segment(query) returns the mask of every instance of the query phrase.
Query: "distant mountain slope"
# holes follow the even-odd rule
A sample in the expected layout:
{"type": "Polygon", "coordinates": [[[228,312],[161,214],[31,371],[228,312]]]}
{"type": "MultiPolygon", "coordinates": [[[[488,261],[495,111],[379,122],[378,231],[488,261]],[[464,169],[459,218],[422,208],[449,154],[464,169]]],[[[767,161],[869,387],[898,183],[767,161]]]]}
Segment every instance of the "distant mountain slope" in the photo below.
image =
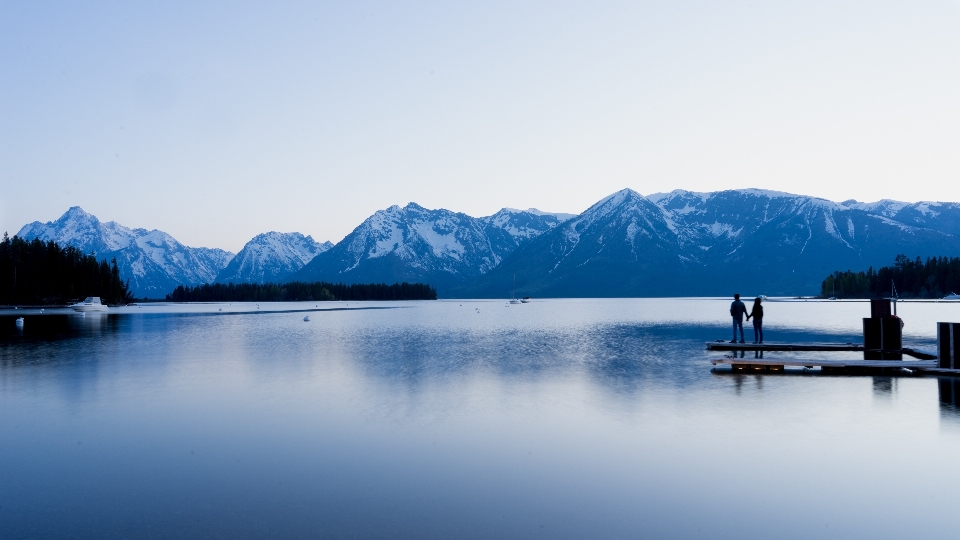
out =
{"type": "Polygon", "coordinates": [[[960,233],[960,204],[951,202],[925,202],[909,203],[887,200],[883,200],[875,203],[858,203],[854,201],[846,201],[842,203],[845,207],[864,211],[871,214],[881,215],[906,225],[925,228],[956,235],[960,233]]]}
{"type": "Polygon", "coordinates": [[[290,276],[288,280],[314,281],[319,280],[350,283],[416,281],[429,283],[441,291],[466,283],[495,267],[524,241],[558,225],[565,216],[533,211],[503,210],[484,219],[442,209],[430,210],[410,202],[406,207],[393,206],[372,215],[333,248],[319,255],[298,272],[290,276]]]}
{"type": "Polygon", "coordinates": [[[897,253],[927,256],[957,253],[960,249],[959,228],[951,229],[940,222],[936,228],[918,227],[883,215],[893,207],[887,204],[875,209],[839,204],[823,199],[770,191],[746,189],[706,193],[693,193],[680,190],[653,198],[684,232],[688,245],[699,245],[706,255],[702,260],[708,276],[700,281],[707,293],[718,294],[723,286],[762,291],[766,294],[816,294],[824,277],[834,270],[891,264],[897,253]]]}
{"type": "Polygon", "coordinates": [[[219,249],[187,247],[181,244],[168,234],[158,230],[130,229],[112,221],[104,223],[76,206],[71,208],[56,221],[44,223],[35,222],[25,225],[17,234],[24,239],[40,238],[45,241],[53,241],[65,246],[73,246],[87,253],[91,253],[102,259],[116,258],[123,279],[129,279],[131,291],[135,296],[161,298],[180,284],[198,284],[212,281],[221,269],[225,267],[233,257],[232,253],[219,249]]]}
{"type": "Polygon", "coordinates": [[[953,203],[884,204],[873,206],[848,201],[841,205],[822,199],[764,190],[745,189],[700,194],[681,190],[645,197],[626,189],[601,201],[576,218],[522,246],[494,270],[452,293],[459,296],[508,296],[513,275],[517,275],[517,295],[562,296],[648,296],[744,294],[816,294],[824,277],[835,269],[859,269],[891,263],[897,253],[908,253],[912,256],[953,255],[960,253],[953,203]],[[890,217],[910,219],[911,225],[890,217]]]}
{"type": "Polygon", "coordinates": [[[318,255],[332,248],[333,244],[329,241],[322,243],[314,241],[312,237],[297,233],[268,232],[258,235],[248,242],[243,248],[217,276],[216,281],[220,283],[258,283],[279,282],[300,269],[318,255]]]}
{"type": "Polygon", "coordinates": [[[633,190],[624,189],[596,203],[580,215],[524,244],[500,265],[476,282],[451,293],[458,296],[510,296],[515,275],[518,296],[619,296],[682,294],[684,283],[674,278],[698,263],[676,248],[681,241],[675,226],[658,206],[633,190]]]}

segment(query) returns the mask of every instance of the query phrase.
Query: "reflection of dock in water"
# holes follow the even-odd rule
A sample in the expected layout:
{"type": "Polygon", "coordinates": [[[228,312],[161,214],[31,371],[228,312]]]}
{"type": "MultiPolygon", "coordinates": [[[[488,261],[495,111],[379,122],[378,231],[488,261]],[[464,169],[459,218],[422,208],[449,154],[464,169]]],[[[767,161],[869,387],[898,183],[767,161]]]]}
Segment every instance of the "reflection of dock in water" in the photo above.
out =
{"type": "Polygon", "coordinates": [[[955,424],[960,421],[960,379],[952,377],[938,377],[938,385],[940,416],[942,420],[948,420],[955,424]]]}
{"type": "Polygon", "coordinates": [[[782,372],[785,367],[798,367],[810,369],[820,367],[822,371],[827,372],[847,371],[858,369],[899,369],[922,370],[936,367],[938,363],[934,360],[920,360],[904,361],[882,360],[828,360],[806,359],[775,359],[726,357],[711,360],[712,365],[730,365],[733,371],[760,372],[764,371],[775,372],[782,372]]]}

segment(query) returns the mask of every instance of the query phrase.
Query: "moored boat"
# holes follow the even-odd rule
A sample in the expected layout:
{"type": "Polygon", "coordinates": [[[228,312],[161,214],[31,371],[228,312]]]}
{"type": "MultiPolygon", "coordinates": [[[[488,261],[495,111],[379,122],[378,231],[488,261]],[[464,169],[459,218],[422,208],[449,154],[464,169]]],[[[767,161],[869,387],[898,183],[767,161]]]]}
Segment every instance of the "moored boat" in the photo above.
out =
{"type": "Polygon", "coordinates": [[[101,303],[100,297],[87,297],[81,302],[69,306],[74,310],[78,312],[103,312],[108,311],[108,306],[101,303]]]}

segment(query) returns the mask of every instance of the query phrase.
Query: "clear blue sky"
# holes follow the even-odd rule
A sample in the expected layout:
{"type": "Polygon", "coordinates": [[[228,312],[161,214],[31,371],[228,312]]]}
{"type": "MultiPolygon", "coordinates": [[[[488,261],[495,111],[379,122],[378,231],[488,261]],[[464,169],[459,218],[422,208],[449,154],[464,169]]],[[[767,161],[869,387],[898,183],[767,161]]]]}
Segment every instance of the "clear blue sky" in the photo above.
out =
{"type": "Polygon", "coordinates": [[[705,191],[739,187],[775,189],[834,199],[960,200],[960,5],[959,1],[847,2],[343,2],[0,2],[0,227],[13,233],[28,221],[55,219],[72,204],[124,225],[163,229],[188,245],[239,249],[252,235],[269,230],[296,231],[336,242],[375,210],[410,201],[485,216],[505,206],[577,213],[610,192],[629,186],[643,194],[680,188],[705,191]]]}

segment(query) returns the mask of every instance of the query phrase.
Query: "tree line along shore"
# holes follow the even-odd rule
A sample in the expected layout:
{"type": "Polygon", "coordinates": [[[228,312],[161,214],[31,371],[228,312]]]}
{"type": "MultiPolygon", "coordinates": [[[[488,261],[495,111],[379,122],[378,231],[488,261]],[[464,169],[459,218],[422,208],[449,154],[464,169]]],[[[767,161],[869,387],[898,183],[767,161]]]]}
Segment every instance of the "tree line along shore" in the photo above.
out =
{"type": "Polygon", "coordinates": [[[901,298],[941,298],[946,295],[960,291],[960,257],[931,257],[924,261],[919,257],[913,259],[901,254],[896,257],[893,265],[875,269],[871,267],[866,271],[838,271],[829,276],[822,282],[821,295],[825,297],[848,298],[874,298],[889,297],[895,288],[896,294],[901,298]]]}
{"type": "MultiPolygon", "coordinates": [[[[64,305],[89,296],[99,296],[104,303],[118,305],[135,301],[126,282],[121,279],[116,261],[98,260],[95,255],[86,254],[73,247],[63,247],[52,241],[44,242],[38,239],[27,241],[16,236],[10,237],[5,233],[0,244],[0,305],[64,305]]],[[[387,300],[435,300],[438,294],[432,286],[420,283],[370,284],[346,284],[293,282],[282,284],[206,284],[195,286],[179,286],[165,298],[170,301],[187,302],[249,301],[264,302],[274,301],[387,300]]]]}
{"type": "Polygon", "coordinates": [[[437,292],[431,285],[405,282],[388,285],[384,283],[364,284],[337,284],[325,282],[291,282],[282,284],[267,283],[263,284],[248,283],[236,284],[204,284],[192,287],[188,286],[179,286],[165,299],[177,302],[209,302],[254,301],[258,302],[281,301],[329,301],[340,300],[355,301],[378,300],[437,300],[437,292]]]}

